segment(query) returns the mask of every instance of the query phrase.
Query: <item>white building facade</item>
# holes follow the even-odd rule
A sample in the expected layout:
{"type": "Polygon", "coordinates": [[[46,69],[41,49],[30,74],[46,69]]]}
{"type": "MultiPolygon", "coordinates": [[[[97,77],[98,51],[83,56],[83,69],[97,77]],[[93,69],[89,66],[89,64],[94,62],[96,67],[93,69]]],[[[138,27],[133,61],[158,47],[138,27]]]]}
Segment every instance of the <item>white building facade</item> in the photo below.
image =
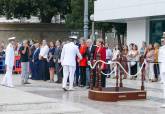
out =
{"type": "Polygon", "coordinates": [[[162,35],[165,30],[165,0],[97,0],[96,2],[95,0],[94,16],[94,20],[96,21],[109,22],[120,22],[127,23],[127,44],[134,43],[138,44],[139,48],[144,40],[145,41],[148,43],[160,42],[161,38],[162,35]]]}

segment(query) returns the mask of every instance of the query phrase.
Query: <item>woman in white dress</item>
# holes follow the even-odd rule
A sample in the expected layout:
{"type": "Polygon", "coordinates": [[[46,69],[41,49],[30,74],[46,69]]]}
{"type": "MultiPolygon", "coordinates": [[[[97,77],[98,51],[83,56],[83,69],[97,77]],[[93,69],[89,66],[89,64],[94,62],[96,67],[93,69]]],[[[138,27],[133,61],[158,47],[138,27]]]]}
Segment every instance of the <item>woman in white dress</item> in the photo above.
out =
{"type": "Polygon", "coordinates": [[[148,50],[146,55],[146,59],[148,63],[147,67],[146,65],[146,71],[148,72],[146,72],[149,79],[149,81],[153,82],[155,80],[154,71],[154,62],[153,64],[154,60],[154,48],[152,44],[151,44],[148,46],[148,50]]]}
{"type": "MultiPolygon", "coordinates": [[[[138,49],[137,45],[133,44],[130,44],[131,49],[130,50],[128,54],[128,59],[132,62],[129,62],[130,69],[130,73],[131,75],[135,75],[137,72],[137,62],[139,55],[138,49]]],[[[135,80],[137,78],[137,74],[136,76],[133,76],[130,78],[135,80]]]]}

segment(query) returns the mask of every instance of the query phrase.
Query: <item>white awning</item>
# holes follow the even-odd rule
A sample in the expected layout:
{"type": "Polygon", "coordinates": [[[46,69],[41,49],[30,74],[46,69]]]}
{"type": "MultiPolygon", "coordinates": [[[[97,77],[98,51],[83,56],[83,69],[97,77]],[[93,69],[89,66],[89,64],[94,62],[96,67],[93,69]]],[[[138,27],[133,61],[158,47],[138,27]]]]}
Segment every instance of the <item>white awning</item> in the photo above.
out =
{"type": "Polygon", "coordinates": [[[94,15],[94,20],[97,21],[105,21],[122,20],[136,18],[140,18],[154,16],[158,16],[165,15],[165,0],[97,0],[96,2],[95,0],[94,15]]]}

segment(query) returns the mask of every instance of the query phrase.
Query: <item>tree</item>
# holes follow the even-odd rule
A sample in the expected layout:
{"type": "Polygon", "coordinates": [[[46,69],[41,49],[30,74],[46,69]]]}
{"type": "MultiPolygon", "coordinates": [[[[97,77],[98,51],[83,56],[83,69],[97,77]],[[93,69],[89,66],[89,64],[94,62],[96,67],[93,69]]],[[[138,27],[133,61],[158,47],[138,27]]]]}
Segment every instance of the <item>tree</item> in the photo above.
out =
{"type": "MultiPolygon", "coordinates": [[[[66,24],[68,28],[73,29],[82,29],[83,27],[84,10],[84,0],[71,0],[71,4],[70,8],[71,10],[69,14],[67,15],[66,20],[66,24]]],[[[121,40],[120,35],[125,35],[126,33],[126,24],[124,23],[120,23],[104,22],[95,22],[95,29],[103,31],[102,32],[102,38],[105,38],[105,33],[108,32],[112,32],[112,28],[114,27],[115,28],[117,32],[116,34],[118,41],[118,43],[121,50],[122,48],[121,49],[122,43],[122,38],[121,40]]],[[[94,0],[88,0],[89,2],[89,29],[91,29],[91,26],[90,15],[94,13],[94,0]]]]}
{"type": "Polygon", "coordinates": [[[59,14],[63,16],[66,15],[69,10],[70,7],[69,6],[70,3],[69,0],[32,0],[33,5],[35,10],[34,9],[35,13],[34,11],[33,15],[37,15],[41,20],[41,22],[46,23],[50,23],[53,16],[59,14]]]}
{"type": "Polygon", "coordinates": [[[33,7],[31,1],[29,0],[3,0],[0,2],[3,2],[3,6],[1,5],[3,8],[3,15],[5,15],[7,19],[17,18],[19,19],[23,17],[25,17],[30,18],[31,14],[32,10],[33,12],[33,7]]]}
{"type": "MultiPolygon", "coordinates": [[[[67,15],[66,20],[66,24],[68,28],[75,29],[81,29],[83,28],[84,12],[84,0],[71,0],[70,5],[70,11],[67,15]]],[[[90,15],[93,14],[94,10],[94,0],[88,0],[89,2],[89,17],[90,19],[90,15]]],[[[89,22],[89,25],[91,25],[91,22],[89,22]]]]}
{"type": "Polygon", "coordinates": [[[0,0],[0,15],[4,15],[4,0],[0,0]]]}
{"type": "Polygon", "coordinates": [[[70,6],[71,8],[71,10],[69,14],[67,14],[66,19],[66,24],[68,28],[75,29],[79,29],[83,27],[83,11],[84,7],[83,9],[84,4],[84,0],[71,0],[70,6]]]}
{"type": "Polygon", "coordinates": [[[21,18],[25,18],[23,17],[30,18],[32,16],[38,16],[40,18],[41,22],[46,23],[51,23],[51,20],[53,16],[59,14],[64,15],[68,12],[70,7],[69,6],[70,2],[69,1],[71,0],[1,0],[0,3],[1,9],[0,7],[0,12],[1,16],[2,14],[6,16],[7,19],[16,18],[20,19],[21,18]]]}

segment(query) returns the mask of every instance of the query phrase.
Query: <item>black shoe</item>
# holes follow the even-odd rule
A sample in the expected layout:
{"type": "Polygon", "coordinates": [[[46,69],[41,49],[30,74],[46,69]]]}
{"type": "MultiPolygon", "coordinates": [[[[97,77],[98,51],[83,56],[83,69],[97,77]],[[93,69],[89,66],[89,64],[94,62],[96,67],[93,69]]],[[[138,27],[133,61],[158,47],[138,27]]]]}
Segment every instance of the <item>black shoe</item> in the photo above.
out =
{"type": "Polygon", "coordinates": [[[54,83],[61,84],[63,82],[57,81],[54,83]]]}
{"type": "Polygon", "coordinates": [[[32,83],[26,82],[23,84],[30,84],[32,83]]]}
{"type": "Polygon", "coordinates": [[[74,83],[73,86],[74,87],[76,87],[78,85],[74,83]]]}
{"type": "Polygon", "coordinates": [[[87,86],[86,89],[90,89],[90,86],[87,86]]]}
{"type": "Polygon", "coordinates": [[[63,88],[64,91],[69,91],[65,88],[63,88]]]}
{"type": "Polygon", "coordinates": [[[58,79],[56,82],[55,80],[55,83],[59,83],[58,79]]]}

